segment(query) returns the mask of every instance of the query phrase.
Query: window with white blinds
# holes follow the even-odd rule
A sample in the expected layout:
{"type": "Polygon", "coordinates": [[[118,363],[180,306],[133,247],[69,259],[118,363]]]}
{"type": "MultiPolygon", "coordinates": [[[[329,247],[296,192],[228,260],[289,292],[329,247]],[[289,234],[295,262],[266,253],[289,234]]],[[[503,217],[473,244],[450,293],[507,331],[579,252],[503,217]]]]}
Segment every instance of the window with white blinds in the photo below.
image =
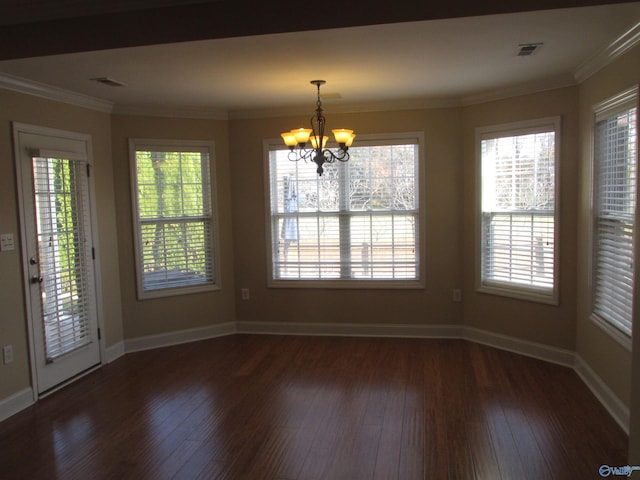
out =
{"type": "Polygon", "coordinates": [[[216,263],[214,259],[214,233],[215,225],[211,183],[211,144],[199,142],[173,142],[168,145],[164,142],[144,140],[131,140],[132,169],[138,282],[138,292],[140,299],[210,290],[216,287],[216,263]]]}
{"type": "Polygon", "coordinates": [[[550,303],[557,303],[557,217],[556,213],[557,169],[559,118],[551,118],[538,121],[483,128],[478,130],[480,208],[479,261],[478,290],[550,303]]]}
{"type": "Polygon", "coordinates": [[[288,160],[288,151],[274,145],[269,148],[270,225],[271,237],[271,271],[274,284],[294,281],[299,285],[313,286],[313,281],[375,286],[375,284],[419,285],[420,275],[419,228],[419,163],[420,137],[416,134],[390,138],[362,139],[349,150],[351,157],[347,163],[337,162],[326,167],[323,175],[319,177],[313,164],[288,160]]]}
{"type": "Polygon", "coordinates": [[[635,87],[596,108],[595,115],[594,147],[593,228],[592,295],[592,317],[597,321],[615,329],[616,333],[630,338],[632,329],[633,292],[635,275],[634,262],[634,246],[637,214],[636,210],[637,190],[637,111],[638,95],[635,87]]]}

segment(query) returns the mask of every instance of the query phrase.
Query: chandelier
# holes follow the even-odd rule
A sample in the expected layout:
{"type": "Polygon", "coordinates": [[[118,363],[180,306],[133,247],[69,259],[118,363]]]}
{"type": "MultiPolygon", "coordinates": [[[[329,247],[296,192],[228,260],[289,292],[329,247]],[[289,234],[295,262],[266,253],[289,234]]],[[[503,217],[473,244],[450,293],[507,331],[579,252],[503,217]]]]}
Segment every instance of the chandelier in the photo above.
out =
{"type": "Polygon", "coordinates": [[[288,157],[291,161],[305,160],[314,162],[317,166],[317,174],[322,176],[324,164],[337,161],[345,162],[349,160],[348,150],[355,137],[353,130],[345,129],[332,129],[338,149],[332,150],[325,147],[329,137],[325,135],[325,119],[323,112],[320,95],[320,87],[327,82],[323,80],[313,80],[309,83],[317,86],[317,98],[315,115],[310,118],[311,128],[298,128],[281,134],[285,144],[289,147],[290,151],[288,157]],[[311,145],[308,149],[307,145],[308,141],[311,145]]]}

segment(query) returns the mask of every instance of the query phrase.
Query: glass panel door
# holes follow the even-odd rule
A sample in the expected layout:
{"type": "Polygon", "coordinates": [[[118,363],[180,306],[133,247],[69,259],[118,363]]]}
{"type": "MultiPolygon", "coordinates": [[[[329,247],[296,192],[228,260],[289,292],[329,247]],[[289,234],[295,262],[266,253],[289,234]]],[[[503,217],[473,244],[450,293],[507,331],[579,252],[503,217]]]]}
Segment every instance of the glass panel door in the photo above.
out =
{"type": "Polygon", "coordinates": [[[39,395],[45,394],[100,364],[101,352],[99,339],[95,257],[94,253],[91,184],[89,168],[90,137],[82,134],[22,124],[14,124],[14,141],[20,200],[23,260],[32,374],[34,391],[39,395]]]}

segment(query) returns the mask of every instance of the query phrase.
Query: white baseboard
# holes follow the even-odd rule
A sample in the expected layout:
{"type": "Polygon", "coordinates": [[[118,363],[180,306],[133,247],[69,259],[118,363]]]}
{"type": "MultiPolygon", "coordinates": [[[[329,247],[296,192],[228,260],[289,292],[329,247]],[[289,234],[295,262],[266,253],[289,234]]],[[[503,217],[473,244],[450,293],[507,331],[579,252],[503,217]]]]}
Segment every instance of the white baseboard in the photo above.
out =
{"type": "Polygon", "coordinates": [[[0,422],[6,419],[24,409],[34,404],[35,402],[32,388],[30,387],[17,392],[9,397],[0,400],[0,422]]]}
{"type": "Polygon", "coordinates": [[[236,326],[235,322],[227,322],[219,324],[196,328],[183,330],[160,334],[128,339],[124,341],[124,352],[128,353],[174,345],[207,339],[236,333],[236,326]]]}
{"type": "Polygon", "coordinates": [[[538,343],[520,339],[475,328],[465,326],[463,332],[462,338],[470,341],[523,355],[568,367],[574,368],[574,352],[538,343]]]}
{"type": "Polygon", "coordinates": [[[123,340],[119,342],[106,348],[105,351],[105,363],[109,363],[119,358],[125,354],[125,344],[123,340]]]}
{"type": "Polygon", "coordinates": [[[265,322],[236,322],[237,333],[297,335],[336,336],[393,337],[422,338],[439,338],[462,339],[486,345],[569,367],[574,367],[574,352],[478,329],[459,325],[427,325],[405,324],[349,324],[315,323],[265,322]]]}
{"type": "Polygon", "coordinates": [[[582,380],[628,436],[629,434],[630,410],[621,401],[580,355],[575,354],[575,360],[574,369],[582,380]]]}
{"type": "Polygon", "coordinates": [[[352,324],[318,323],[267,322],[266,322],[236,322],[237,333],[256,334],[305,335],[316,336],[348,336],[371,337],[398,337],[421,338],[460,338],[463,327],[458,325],[425,325],[403,324],[352,324]]]}

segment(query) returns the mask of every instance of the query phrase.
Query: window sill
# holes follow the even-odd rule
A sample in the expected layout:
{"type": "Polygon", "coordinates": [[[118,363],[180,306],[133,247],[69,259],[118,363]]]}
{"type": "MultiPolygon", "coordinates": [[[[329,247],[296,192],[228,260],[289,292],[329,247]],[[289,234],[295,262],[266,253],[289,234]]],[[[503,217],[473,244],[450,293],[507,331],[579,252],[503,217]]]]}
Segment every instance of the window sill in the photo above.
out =
{"type": "Polygon", "coordinates": [[[290,288],[313,289],[320,289],[324,288],[333,289],[399,289],[410,290],[425,289],[424,283],[419,280],[271,280],[267,283],[269,288],[290,288]]]}
{"type": "Polygon", "coordinates": [[[220,286],[216,284],[209,284],[205,285],[184,287],[162,288],[151,290],[143,291],[139,287],[138,294],[138,300],[148,300],[168,297],[216,291],[222,290],[220,286]]]}
{"type": "Polygon", "coordinates": [[[516,288],[504,285],[494,284],[489,285],[485,284],[476,289],[477,292],[500,296],[533,302],[557,306],[559,305],[559,300],[556,292],[552,292],[546,293],[546,292],[516,288]]]}

